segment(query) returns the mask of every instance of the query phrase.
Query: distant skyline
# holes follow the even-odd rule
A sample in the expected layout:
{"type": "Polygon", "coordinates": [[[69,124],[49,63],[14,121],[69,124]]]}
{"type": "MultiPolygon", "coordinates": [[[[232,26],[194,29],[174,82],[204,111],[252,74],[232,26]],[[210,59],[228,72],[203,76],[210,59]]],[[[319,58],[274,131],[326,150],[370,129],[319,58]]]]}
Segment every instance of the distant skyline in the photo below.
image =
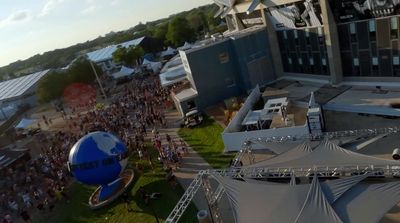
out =
{"type": "Polygon", "coordinates": [[[145,1],[141,0],[43,0],[27,1],[1,0],[0,15],[0,67],[7,65],[15,61],[26,59],[34,55],[57,49],[63,48],[97,38],[98,36],[102,36],[112,31],[119,31],[127,29],[136,25],[140,22],[144,23],[163,18],[173,14],[207,4],[211,4],[213,0],[149,0],[145,1]]]}

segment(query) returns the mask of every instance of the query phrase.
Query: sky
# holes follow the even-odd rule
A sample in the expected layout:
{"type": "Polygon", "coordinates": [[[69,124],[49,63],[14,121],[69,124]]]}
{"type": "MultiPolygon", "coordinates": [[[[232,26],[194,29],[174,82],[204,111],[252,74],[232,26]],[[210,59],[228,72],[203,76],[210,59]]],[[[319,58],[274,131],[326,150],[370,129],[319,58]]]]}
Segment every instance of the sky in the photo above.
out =
{"type": "Polygon", "coordinates": [[[26,59],[36,54],[56,49],[63,48],[92,39],[110,32],[124,30],[134,26],[141,22],[151,21],[166,17],[172,14],[194,8],[203,5],[212,3],[212,0],[0,0],[0,67],[21,59],[26,59]]]}

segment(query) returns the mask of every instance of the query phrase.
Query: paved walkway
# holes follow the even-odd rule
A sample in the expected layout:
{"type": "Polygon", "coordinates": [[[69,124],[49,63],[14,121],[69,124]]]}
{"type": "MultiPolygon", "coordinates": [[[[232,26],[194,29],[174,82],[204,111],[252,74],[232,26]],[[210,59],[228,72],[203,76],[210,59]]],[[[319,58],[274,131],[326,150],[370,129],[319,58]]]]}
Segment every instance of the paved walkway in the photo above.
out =
{"type": "MultiPolygon", "coordinates": [[[[183,157],[181,168],[174,171],[175,176],[177,177],[178,181],[182,187],[186,190],[197,174],[200,170],[211,169],[213,168],[200,156],[195,152],[192,148],[188,147],[189,152],[190,153],[183,157]]],[[[179,126],[181,118],[179,114],[176,110],[171,111],[167,111],[166,114],[167,128],[162,128],[158,130],[162,137],[166,135],[164,134],[169,134],[173,140],[180,139],[178,134],[179,126]]],[[[233,222],[232,215],[232,211],[228,202],[224,196],[219,203],[219,208],[225,222],[233,222]]],[[[209,210],[202,186],[199,190],[194,197],[193,202],[196,206],[198,210],[209,210]]],[[[216,189],[215,183],[212,183],[214,188],[212,189],[216,189]]]]}
{"type": "MultiPolygon", "coordinates": [[[[188,149],[189,153],[183,157],[181,168],[173,172],[177,178],[179,183],[185,190],[190,184],[200,170],[211,169],[213,168],[200,156],[191,148],[189,146],[188,149]]],[[[180,127],[179,122],[181,119],[179,112],[175,110],[171,111],[167,111],[166,114],[167,128],[163,128],[159,129],[159,134],[163,137],[167,134],[171,136],[172,139],[176,141],[180,139],[177,133],[180,127]]],[[[193,201],[196,206],[199,210],[208,209],[207,203],[203,193],[197,193],[193,201]]]]}

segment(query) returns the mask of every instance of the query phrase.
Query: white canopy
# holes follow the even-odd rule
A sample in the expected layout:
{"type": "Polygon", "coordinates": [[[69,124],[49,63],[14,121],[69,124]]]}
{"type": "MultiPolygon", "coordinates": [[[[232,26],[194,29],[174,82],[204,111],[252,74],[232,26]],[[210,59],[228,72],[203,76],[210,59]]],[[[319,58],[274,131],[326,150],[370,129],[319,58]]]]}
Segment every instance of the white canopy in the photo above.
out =
{"type": "Polygon", "coordinates": [[[18,129],[25,129],[30,126],[30,125],[34,123],[34,120],[28,119],[23,118],[15,128],[18,129]]]}
{"type": "Polygon", "coordinates": [[[258,162],[249,166],[250,167],[263,167],[274,164],[286,162],[295,159],[300,158],[312,152],[312,150],[309,142],[305,142],[285,152],[270,159],[264,161],[258,162]]]}
{"type": "Polygon", "coordinates": [[[191,49],[193,45],[187,42],[185,42],[183,46],[179,47],[178,50],[182,50],[182,51],[186,50],[191,49]]]}
{"type": "Polygon", "coordinates": [[[162,63],[160,62],[156,62],[150,61],[146,59],[144,59],[142,65],[149,69],[150,69],[155,73],[159,72],[160,71],[162,67],[162,63]]]}
{"type": "Polygon", "coordinates": [[[338,222],[351,223],[365,222],[369,223],[376,222],[400,200],[400,182],[396,182],[368,185],[362,181],[367,177],[366,175],[328,181],[320,183],[316,175],[311,184],[304,184],[298,185],[273,183],[260,181],[259,183],[250,183],[214,175],[215,179],[224,187],[228,198],[232,203],[235,215],[238,223],[247,222],[257,223],[272,222],[276,223],[325,222],[340,223],[338,222]]]}
{"type": "Polygon", "coordinates": [[[168,47],[167,50],[161,52],[161,57],[170,56],[170,55],[174,55],[178,52],[176,50],[170,47],[168,47]]]}
{"type": "Polygon", "coordinates": [[[112,74],[113,78],[116,79],[129,76],[135,73],[135,69],[130,68],[123,66],[122,66],[120,70],[121,71],[115,72],[117,73],[112,74]]]}
{"type": "MultiPolygon", "coordinates": [[[[365,155],[350,151],[342,148],[331,142],[324,140],[319,146],[312,151],[299,157],[291,156],[289,152],[281,155],[285,157],[279,162],[275,162],[269,163],[266,161],[262,164],[255,164],[259,167],[281,167],[304,168],[322,167],[359,166],[366,166],[373,165],[377,166],[394,165],[399,165],[398,161],[383,159],[365,155]]],[[[294,154],[297,151],[293,151],[294,154]]]]}
{"type": "Polygon", "coordinates": [[[184,65],[182,65],[169,69],[165,72],[160,74],[160,79],[162,87],[166,87],[179,82],[185,79],[186,79],[186,72],[183,66],[184,65]]]}

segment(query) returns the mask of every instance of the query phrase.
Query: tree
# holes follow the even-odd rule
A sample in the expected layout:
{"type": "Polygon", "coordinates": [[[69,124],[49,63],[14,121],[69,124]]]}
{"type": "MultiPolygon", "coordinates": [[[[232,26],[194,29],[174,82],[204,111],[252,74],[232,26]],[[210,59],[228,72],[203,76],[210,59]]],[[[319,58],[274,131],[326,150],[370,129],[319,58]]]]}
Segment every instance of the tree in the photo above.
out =
{"type": "Polygon", "coordinates": [[[157,26],[154,31],[153,37],[163,42],[164,44],[166,40],[166,37],[168,30],[169,23],[168,22],[164,22],[166,23],[163,23],[157,26]]]}
{"type": "Polygon", "coordinates": [[[185,41],[191,42],[195,40],[195,33],[191,27],[189,25],[188,21],[183,17],[176,17],[172,19],[172,20],[169,24],[167,34],[166,36],[167,42],[171,44],[176,47],[183,45],[185,41]]]}
{"type": "MultiPolygon", "coordinates": [[[[76,83],[81,83],[90,84],[95,80],[95,76],[92,69],[89,61],[85,58],[80,58],[74,62],[68,70],[64,71],[53,71],[48,74],[39,81],[37,91],[36,91],[39,102],[43,103],[58,99],[62,97],[65,89],[71,84],[76,83]]],[[[94,64],[94,66],[98,74],[101,75],[101,70],[98,66],[94,64]]]]}
{"type": "Polygon", "coordinates": [[[137,46],[132,46],[128,48],[123,47],[119,47],[113,54],[113,60],[118,63],[121,63],[126,66],[131,66],[135,65],[136,61],[144,55],[144,51],[141,47],[137,46]]]}
{"type": "Polygon", "coordinates": [[[195,32],[197,36],[202,36],[207,32],[209,31],[208,22],[205,14],[201,11],[195,11],[191,13],[186,17],[188,21],[190,26],[195,32]]]}

